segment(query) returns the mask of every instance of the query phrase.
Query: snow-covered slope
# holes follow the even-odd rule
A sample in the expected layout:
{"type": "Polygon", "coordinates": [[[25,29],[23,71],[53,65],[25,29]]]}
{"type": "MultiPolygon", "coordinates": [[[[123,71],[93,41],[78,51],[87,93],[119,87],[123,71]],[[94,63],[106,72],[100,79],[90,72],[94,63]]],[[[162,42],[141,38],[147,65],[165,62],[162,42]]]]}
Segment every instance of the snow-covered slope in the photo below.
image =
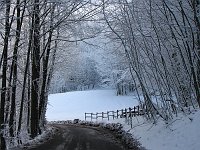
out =
{"type": "Polygon", "coordinates": [[[130,128],[130,125],[127,125],[124,120],[121,119],[117,120],[112,121],[114,122],[119,122],[123,124],[125,130],[131,133],[132,133],[133,137],[139,140],[142,144],[142,146],[146,147],[149,150],[199,150],[200,148],[200,141],[199,143],[200,134],[199,130],[200,124],[200,110],[196,111],[195,111],[189,115],[185,116],[185,115],[180,114],[167,124],[161,120],[158,120],[158,123],[155,125],[146,121],[141,117],[134,118],[133,123],[133,129],[130,128]]]}
{"type": "Polygon", "coordinates": [[[47,112],[47,120],[49,121],[64,120],[72,120],[76,118],[79,119],[83,120],[85,112],[91,113],[102,112],[107,112],[108,110],[112,111],[113,110],[122,109],[130,107],[137,105],[137,100],[135,99],[131,96],[116,96],[115,91],[116,90],[92,90],[90,91],[82,91],[70,92],[66,93],[52,94],[49,96],[49,100],[47,112]]]}

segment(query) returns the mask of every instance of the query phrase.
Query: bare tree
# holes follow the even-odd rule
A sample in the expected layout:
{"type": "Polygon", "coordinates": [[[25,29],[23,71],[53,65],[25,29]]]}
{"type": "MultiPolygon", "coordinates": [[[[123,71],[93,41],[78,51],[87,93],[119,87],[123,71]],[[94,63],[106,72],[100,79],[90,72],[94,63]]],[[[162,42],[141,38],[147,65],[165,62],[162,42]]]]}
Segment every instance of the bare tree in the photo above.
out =
{"type": "Polygon", "coordinates": [[[2,55],[3,60],[2,75],[2,85],[1,94],[1,98],[0,121],[0,135],[1,141],[0,139],[1,148],[0,146],[1,150],[7,149],[6,148],[4,136],[4,131],[3,131],[5,128],[5,117],[4,119],[5,111],[4,113],[5,107],[6,96],[7,86],[7,69],[8,49],[8,45],[10,33],[10,25],[11,27],[10,20],[10,8],[11,2],[10,0],[6,0],[5,3],[6,10],[5,13],[6,18],[5,19],[5,32],[4,43],[2,55]]]}
{"type": "Polygon", "coordinates": [[[184,111],[184,109],[191,106],[195,108],[199,102],[199,92],[198,69],[199,56],[198,55],[198,36],[196,32],[198,28],[197,5],[200,4],[196,1],[167,1],[163,0],[149,1],[126,0],[118,1],[111,1],[101,1],[104,3],[103,10],[106,22],[118,41],[120,40],[126,53],[128,61],[129,61],[133,79],[139,85],[142,97],[147,109],[149,113],[148,117],[152,118],[154,121],[158,114],[166,121],[173,117],[174,108],[184,111]],[[193,22],[197,22],[194,26],[193,22]]]}

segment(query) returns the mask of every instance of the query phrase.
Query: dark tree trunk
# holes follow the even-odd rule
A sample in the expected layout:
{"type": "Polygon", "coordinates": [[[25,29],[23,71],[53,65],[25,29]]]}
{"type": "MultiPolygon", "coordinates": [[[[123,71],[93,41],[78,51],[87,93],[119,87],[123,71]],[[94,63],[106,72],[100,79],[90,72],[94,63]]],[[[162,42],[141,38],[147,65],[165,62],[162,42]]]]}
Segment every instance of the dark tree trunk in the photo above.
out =
{"type": "MultiPolygon", "coordinates": [[[[44,110],[45,98],[46,92],[47,94],[46,87],[48,70],[48,66],[49,58],[51,47],[51,41],[52,33],[50,33],[48,40],[47,53],[44,61],[43,68],[43,73],[42,84],[40,97],[39,110],[39,119],[41,122],[43,118],[41,117],[44,110]]],[[[42,126],[43,128],[43,123],[42,126]]]]}
{"type": "Polygon", "coordinates": [[[16,35],[16,39],[14,47],[13,56],[12,65],[13,75],[11,73],[11,76],[13,76],[12,81],[12,91],[11,89],[12,94],[11,99],[12,97],[11,102],[11,108],[9,124],[10,134],[13,138],[14,136],[14,129],[12,129],[16,126],[14,122],[15,112],[16,108],[15,107],[16,95],[17,79],[17,64],[18,58],[17,60],[18,56],[17,57],[18,53],[18,50],[20,39],[21,28],[23,19],[24,9],[25,11],[25,7],[24,5],[22,16],[21,16],[20,12],[21,14],[20,5],[20,0],[17,0],[17,5],[16,3],[17,11],[17,22],[16,35]]]}
{"type": "MultiPolygon", "coordinates": [[[[30,48],[28,48],[27,56],[27,60],[26,63],[27,61],[25,68],[24,78],[22,90],[22,95],[20,105],[20,111],[18,123],[17,134],[19,134],[21,129],[22,119],[23,109],[24,101],[24,97],[26,85],[27,71],[29,66],[30,52],[30,48]]],[[[24,0],[24,4],[23,11],[21,16],[21,20],[18,20],[19,30],[19,31],[21,31],[21,28],[23,20],[25,10],[26,6],[26,0],[24,0]]],[[[16,34],[19,34],[18,37],[19,36],[18,40],[20,40],[20,36],[20,32],[19,33],[17,31],[16,34]]],[[[15,94],[16,92],[16,88],[12,90],[15,90],[15,94]]],[[[31,37],[32,35],[30,31],[31,37]]],[[[19,43],[18,41],[17,46],[19,43]]],[[[18,9],[17,13],[19,11],[18,9]]],[[[17,38],[16,41],[17,43],[17,38]]],[[[18,15],[20,15],[19,13],[18,15]]]]}
{"type": "Polygon", "coordinates": [[[47,88],[47,84],[48,68],[49,60],[51,48],[52,37],[53,31],[53,21],[54,9],[55,7],[53,6],[51,13],[51,18],[50,25],[49,36],[47,42],[47,46],[45,47],[48,47],[43,50],[46,51],[46,55],[43,62],[43,70],[42,74],[43,72],[42,84],[40,97],[39,110],[39,119],[41,122],[41,126],[43,129],[44,125],[44,119],[42,114],[44,113],[46,97],[47,91],[48,93],[47,88]]]}
{"type": "Polygon", "coordinates": [[[39,0],[35,0],[34,2],[33,19],[32,25],[33,27],[33,36],[32,55],[32,73],[31,84],[32,82],[31,89],[31,125],[31,137],[33,138],[37,136],[38,135],[39,125],[38,107],[39,93],[39,89],[40,71],[40,24],[39,11],[40,13],[39,6],[39,0]]]}
{"type": "Polygon", "coordinates": [[[6,0],[6,11],[5,28],[5,36],[4,40],[3,55],[2,53],[3,57],[3,61],[2,74],[2,83],[1,100],[0,117],[0,148],[2,150],[6,149],[5,140],[3,136],[3,134],[2,130],[4,129],[4,125],[3,125],[5,120],[4,119],[5,99],[6,101],[6,86],[7,74],[6,72],[7,68],[7,64],[8,48],[8,43],[10,32],[10,24],[9,20],[10,21],[9,17],[10,13],[10,0],[6,0]]]}
{"type": "Polygon", "coordinates": [[[197,30],[197,38],[196,36],[197,43],[196,41],[197,45],[197,52],[198,56],[197,61],[197,79],[196,83],[194,80],[194,85],[196,92],[197,97],[197,101],[200,108],[200,58],[199,60],[200,54],[200,17],[199,19],[198,14],[200,10],[200,0],[192,0],[192,4],[194,15],[194,19],[197,30]]]}

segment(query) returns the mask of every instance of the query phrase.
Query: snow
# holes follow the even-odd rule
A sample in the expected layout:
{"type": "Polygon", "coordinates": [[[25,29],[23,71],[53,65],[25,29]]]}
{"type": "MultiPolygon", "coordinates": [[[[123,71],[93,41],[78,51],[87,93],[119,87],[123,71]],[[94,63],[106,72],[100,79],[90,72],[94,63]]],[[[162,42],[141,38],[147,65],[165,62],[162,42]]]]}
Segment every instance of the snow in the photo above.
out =
{"type": "Polygon", "coordinates": [[[15,150],[30,149],[35,149],[35,145],[36,147],[37,145],[45,143],[47,140],[51,139],[54,134],[58,132],[58,131],[55,127],[49,126],[47,126],[45,131],[43,132],[42,133],[42,134],[37,136],[36,138],[32,139],[30,139],[24,135],[25,137],[24,136],[22,143],[24,144],[20,145],[16,146],[18,147],[14,146],[12,146],[8,145],[10,146],[6,149],[11,150],[15,150]]]}
{"type": "MultiPolygon", "coordinates": [[[[199,128],[200,126],[200,110],[193,110],[189,115],[185,115],[181,113],[170,122],[166,123],[160,119],[156,125],[146,121],[143,117],[135,117],[133,120],[133,128],[131,128],[123,118],[114,120],[110,120],[109,122],[114,123],[122,123],[123,127],[127,132],[131,133],[134,138],[139,140],[144,147],[149,150],[199,150],[200,144],[199,140],[200,136],[199,128]]],[[[115,96],[115,92],[112,90],[95,90],[97,91],[92,91],[72,92],[60,94],[54,94],[49,96],[49,101],[50,105],[48,106],[47,117],[48,121],[57,120],[66,120],[78,118],[84,120],[84,112],[100,112],[109,110],[113,110],[131,107],[132,106],[137,105],[137,101],[131,96],[115,96]]],[[[100,122],[103,120],[99,119],[100,120],[96,120],[100,122]]],[[[104,122],[108,122],[105,118],[104,122]]]]}
{"type": "Polygon", "coordinates": [[[200,126],[200,111],[198,110],[197,112],[193,112],[192,114],[185,116],[183,114],[179,114],[179,116],[174,118],[172,121],[167,124],[161,120],[160,119],[156,125],[155,125],[144,120],[142,117],[134,118],[133,123],[133,127],[131,130],[130,125],[126,124],[124,120],[120,119],[121,120],[115,120],[112,122],[119,122],[123,124],[125,130],[132,134],[134,138],[138,139],[141,142],[142,146],[143,146],[149,150],[199,150],[200,144],[198,140],[200,137],[200,132],[198,131],[200,126]]]}
{"type": "Polygon", "coordinates": [[[55,94],[51,94],[49,97],[49,103],[46,116],[48,121],[67,120],[79,119],[84,120],[84,116],[86,112],[88,113],[105,112],[119,109],[123,109],[135,106],[138,104],[137,100],[135,99],[131,96],[116,96],[115,90],[92,90],[90,91],[80,91],[63,93],[55,94]]]}

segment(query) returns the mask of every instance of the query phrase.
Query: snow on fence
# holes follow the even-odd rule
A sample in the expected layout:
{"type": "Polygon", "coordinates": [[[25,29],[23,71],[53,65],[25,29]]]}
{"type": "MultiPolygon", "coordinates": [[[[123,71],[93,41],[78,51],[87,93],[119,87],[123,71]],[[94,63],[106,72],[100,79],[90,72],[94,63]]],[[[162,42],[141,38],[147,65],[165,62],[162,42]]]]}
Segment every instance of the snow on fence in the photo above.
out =
{"type": "Polygon", "coordinates": [[[103,120],[104,119],[106,119],[111,120],[109,119],[125,118],[131,125],[131,129],[132,127],[132,118],[138,116],[144,115],[145,113],[144,107],[136,106],[132,107],[134,108],[128,108],[127,110],[127,108],[119,110],[114,111],[110,111],[98,113],[99,112],[95,113],[85,113],[85,120],[86,122],[89,118],[90,121],[96,120],[100,118],[103,120]]]}

